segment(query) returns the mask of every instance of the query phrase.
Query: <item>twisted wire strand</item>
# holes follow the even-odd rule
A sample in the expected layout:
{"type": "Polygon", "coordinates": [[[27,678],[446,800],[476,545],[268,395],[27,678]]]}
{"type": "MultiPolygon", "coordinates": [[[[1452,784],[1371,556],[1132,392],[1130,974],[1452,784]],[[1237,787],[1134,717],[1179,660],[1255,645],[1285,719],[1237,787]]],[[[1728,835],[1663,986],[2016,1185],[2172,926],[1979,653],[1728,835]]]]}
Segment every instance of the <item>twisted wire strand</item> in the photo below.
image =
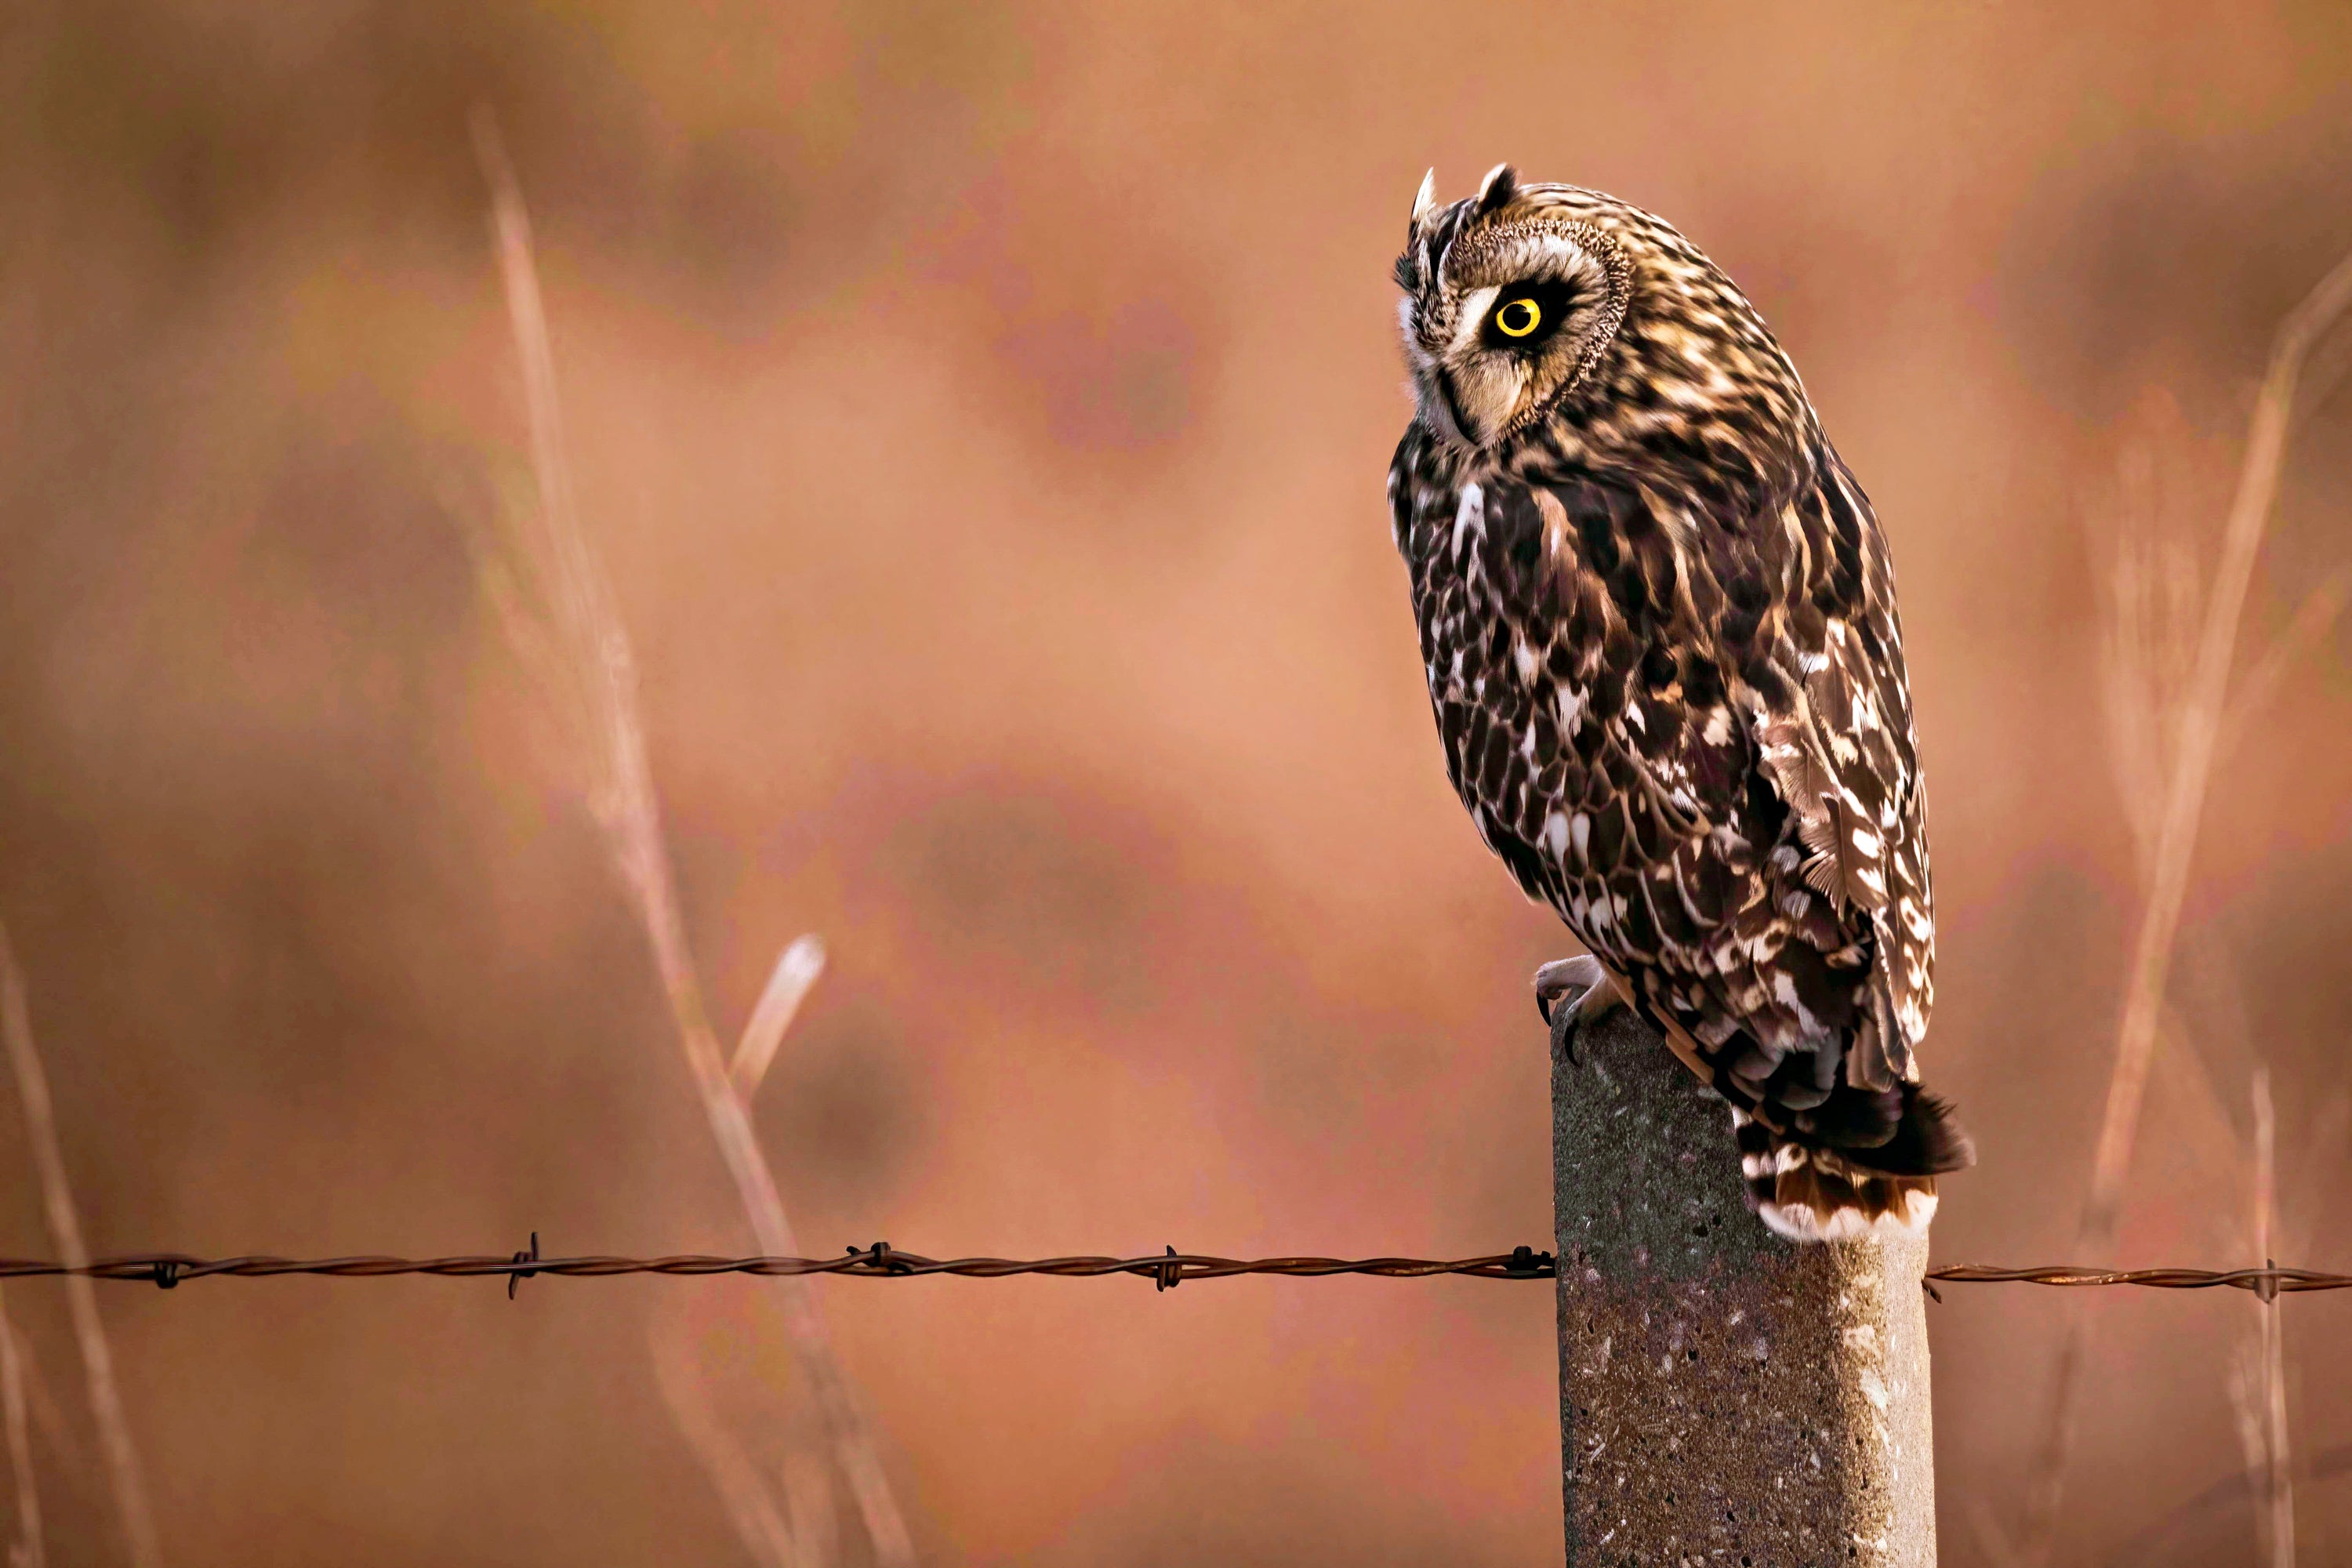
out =
{"type": "Polygon", "coordinates": [[[2066,1265],[2013,1268],[1981,1265],[1953,1265],[1928,1270],[1927,1280],[1949,1283],[2020,1283],[2069,1287],[2133,1286],[2166,1289],[2242,1289],[2266,1298],[2275,1294],[2352,1289],[2352,1275],[2273,1267],[2221,1270],[2174,1268],[2116,1270],[2066,1265]]]}
{"type": "MultiPolygon", "coordinates": [[[[0,1280],[77,1275],[105,1281],[147,1283],[170,1289],[185,1280],[211,1278],[256,1279],[298,1276],[358,1279],[413,1276],[505,1279],[511,1286],[531,1277],[604,1278],[643,1275],[693,1277],[735,1274],[768,1278],[822,1275],[867,1279],[1132,1276],[1150,1279],[1162,1290],[1190,1280],[1251,1275],[1314,1278],[1346,1275],[1406,1279],[1448,1276],[1496,1279],[1555,1279],[1559,1272],[1553,1254],[1522,1247],[1509,1253],[1455,1259],[1297,1256],[1243,1259],[1175,1252],[1126,1258],[1089,1255],[1024,1259],[982,1257],[943,1259],[897,1250],[885,1242],[827,1258],[688,1254],[649,1258],[613,1256],[540,1257],[535,1234],[530,1251],[417,1258],[384,1256],[299,1258],[263,1255],[207,1258],[175,1253],[132,1254],[100,1258],[77,1268],[52,1260],[0,1258],[0,1280]]],[[[2019,1268],[1952,1264],[1927,1271],[1926,1280],[1937,1284],[2010,1283],[2073,1288],[2125,1286],[2168,1289],[2240,1289],[2269,1300],[2279,1294],[2352,1289],[2352,1275],[2275,1267],[2219,1270],[2177,1268],[2117,1270],[2062,1264],[2019,1268]]]]}
{"type": "Polygon", "coordinates": [[[564,1258],[541,1258],[531,1252],[414,1258],[384,1256],[299,1258],[260,1255],[206,1259],[183,1254],[134,1254],[96,1259],[81,1269],[44,1259],[0,1259],[0,1280],[78,1274],[102,1280],[149,1283],[170,1289],[185,1280],[214,1277],[247,1279],[305,1276],[348,1279],[428,1276],[449,1278],[604,1278],[635,1275],[693,1277],[736,1274],[767,1278],[819,1275],[866,1278],[911,1278],[938,1275],[993,1279],[1027,1275],[1068,1278],[1132,1275],[1151,1279],[1164,1289],[1187,1280],[1248,1274],[1317,1277],[1348,1274],[1398,1278],[1451,1275],[1493,1279],[1549,1279],[1555,1272],[1551,1255],[1522,1247],[1512,1253],[1449,1260],[1387,1257],[1354,1259],[1311,1256],[1239,1259],[1174,1252],[1134,1258],[1086,1255],[1031,1259],[992,1258],[936,1258],[893,1249],[885,1242],[834,1257],[678,1255],[651,1258],[592,1255],[564,1258]]]}

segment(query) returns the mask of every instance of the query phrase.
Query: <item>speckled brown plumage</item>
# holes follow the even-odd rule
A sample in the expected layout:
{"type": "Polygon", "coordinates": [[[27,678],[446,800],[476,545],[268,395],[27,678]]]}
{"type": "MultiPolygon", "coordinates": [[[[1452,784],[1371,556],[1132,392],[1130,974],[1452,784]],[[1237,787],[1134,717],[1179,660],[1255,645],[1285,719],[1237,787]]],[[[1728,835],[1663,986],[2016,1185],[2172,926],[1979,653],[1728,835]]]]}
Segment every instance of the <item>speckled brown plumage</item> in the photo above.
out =
{"type": "Polygon", "coordinates": [[[1878,1220],[1921,1226],[1932,1211],[1933,1174],[1969,1163],[1968,1142],[1919,1083],[1916,1053],[1932,1008],[1934,928],[1922,784],[1887,547],[1864,492],[1828,440],[1788,358],[1738,289],[1672,227],[1637,208],[1574,186],[1520,185],[1506,167],[1467,202],[1420,205],[1397,272],[1420,410],[1397,449],[1389,481],[1396,542],[1407,563],[1429,689],[1452,780],[1484,838],[1530,897],[1550,904],[1636,1005],[1731,1103],[1747,1172],[1767,1221],[1802,1237],[1848,1234],[1878,1220]]]}

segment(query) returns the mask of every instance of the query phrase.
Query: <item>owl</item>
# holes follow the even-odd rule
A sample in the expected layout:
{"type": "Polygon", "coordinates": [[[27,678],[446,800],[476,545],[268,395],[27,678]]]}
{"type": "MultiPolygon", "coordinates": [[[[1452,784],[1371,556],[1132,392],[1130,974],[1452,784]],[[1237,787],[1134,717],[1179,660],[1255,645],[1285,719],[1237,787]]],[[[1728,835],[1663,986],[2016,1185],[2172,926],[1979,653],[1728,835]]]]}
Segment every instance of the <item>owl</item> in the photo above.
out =
{"type": "Polygon", "coordinates": [[[1866,495],[1828,439],[1788,356],[1739,289],[1679,232],[1645,211],[1578,186],[1522,183],[1503,164],[1467,200],[1439,205],[1425,178],[1394,273],[1416,411],[1396,450],[1388,482],[1395,540],[1408,569],[1430,699],[1452,781],[1482,837],[1528,896],[1554,909],[1588,953],[1542,967],[1534,984],[1556,1048],[1573,1054],[1575,1029],[1609,1007],[1630,1004],[1727,1102],[1751,1203],[1768,1226],[1799,1241],[1926,1228],[1936,1206],[1936,1175],[1972,1163],[1973,1150],[1944,1102],[1920,1087],[1916,1053],[1931,1013],[1934,932],[1924,795],[1887,547],[1866,495]]]}

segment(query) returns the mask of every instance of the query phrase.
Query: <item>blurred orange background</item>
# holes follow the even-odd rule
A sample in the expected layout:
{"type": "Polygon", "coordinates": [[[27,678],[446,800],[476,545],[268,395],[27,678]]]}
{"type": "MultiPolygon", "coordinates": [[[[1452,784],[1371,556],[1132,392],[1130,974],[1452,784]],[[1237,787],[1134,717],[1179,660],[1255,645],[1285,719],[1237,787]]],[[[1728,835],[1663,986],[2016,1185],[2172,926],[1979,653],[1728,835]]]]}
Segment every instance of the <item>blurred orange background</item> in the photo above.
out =
{"type": "MultiPolygon", "coordinates": [[[[1387,269],[1424,166],[1453,198],[1499,158],[1651,206],[1710,250],[1773,321],[1892,534],[1933,802],[1943,971],[1927,1068],[1979,1134],[1983,1167],[1948,1185],[1937,1260],[2043,1263],[2073,1245],[2137,898],[2100,707],[2092,517],[2135,443],[2158,452],[2162,505],[2215,534],[2272,328],[2352,241],[2352,15],[2340,5],[1328,6],[85,2],[15,7],[0,33],[0,885],[94,1250],[352,1252],[751,1250],[635,923],[530,680],[479,595],[468,531],[530,477],[523,404],[466,116],[495,110],[532,208],[581,506],[638,648],[653,761],[703,978],[730,1038],[786,941],[819,931],[833,958],[754,1110],[809,1250],[1473,1254],[1550,1243],[1547,1066],[1527,978],[1570,944],[1486,855],[1444,781],[1382,493],[1407,412],[1387,269]]],[[[1560,1554],[1553,1295],[1537,1284],[1243,1279],[1153,1291],[1121,1280],[829,1282],[817,1290],[927,1563],[1541,1563],[1560,1554]]],[[[806,1403],[757,1281],[600,1282],[282,1281],[100,1289],[171,1563],[749,1562],[662,1395],[659,1347],[688,1346],[746,1443],[782,1454],[806,1403]]],[[[2295,662],[2217,777],[2175,986],[2188,1069],[2157,1073],[2122,1258],[2236,1267],[2246,1194],[2194,1153],[2199,1072],[2242,1141],[2254,1063],[2280,1083],[2284,1263],[2350,1267],[2342,1019],[2352,1007],[2352,675],[2341,630],[2295,662]]],[[[2101,1298],[2060,1560],[2103,1563],[2173,1502],[2242,1471],[2228,1369],[2258,1308],[2242,1293],[2101,1298]]],[[[2029,1480],[2065,1297],[1973,1286],[1932,1307],[1945,1562],[1994,1564],[2029,1480]]],[[[36,1444],[54,1563],[122,1560],[58,1287],[6,1290],[61,1424],[36,1444]]],[[[2348,551],[2347,398],[2304,426],[2249,613],[2256,649],[2348,551]]],[[[2284,1305],[2299,1453],[2352,1445],[2351,1295],[2284,1305]]],[[[2305,1562],[2352,1552],[2352,1477],[2299,1487],[2305,1562]]],[[[2133,1561],[2252,1562],[2242,1501],[2133,1561]]],[[[52,1251],[24,1158],[0,1200],[0,1252],[52,1251]]]]}

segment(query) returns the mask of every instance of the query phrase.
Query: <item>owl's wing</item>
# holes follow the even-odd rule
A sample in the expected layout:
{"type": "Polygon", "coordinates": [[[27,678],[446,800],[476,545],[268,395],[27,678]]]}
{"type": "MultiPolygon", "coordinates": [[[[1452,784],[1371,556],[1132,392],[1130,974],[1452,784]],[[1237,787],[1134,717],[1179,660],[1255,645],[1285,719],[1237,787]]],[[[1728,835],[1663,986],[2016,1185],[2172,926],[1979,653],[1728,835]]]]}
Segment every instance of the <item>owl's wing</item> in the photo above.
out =
{"type": "Polygon", "coordinates": [[[1873,1091],[1917,1076],[1912,1050],[1925,1034],[1932,994],[1933,934],[1921,784],[1887,550],[1865,497],[1824,441],[1798,491],[1770,516],[1697,515],[1657,498],[1590,481],[1545,486],[1576,564],[1560,605],[1536,618],[1574,629],[1580,617],[1607,632],[1575,637],[1596,654],[1594,709],[1627,714],[1601,726],[1607,744],[1594,763],[1631,784],[1618,801],[1649,875],[1672,874],[1679,897],[1661,906],[1646,882],[1627,884],[1654,915],[1618,923],[1625,960],[1658,971],[1666,997],[1680,996],[1698,1043],[1733,1061],[1752,1044],[1751,1071],[1771,1071],[1791,1049],[1808,1053],[1826,1090],[1832,1071],[1873,1091]],[[1869,965],[1855,992],[1850,966],[1869,965]]]}
{"type": "Polygon", "coordinates": [[[1912,1050],[1925,1034],[1932,1001],[1933,917],[1925,829],[1926,806],[1886,548],[1866,498],[1841,460],[1825,445],[1812,480],[1783,516],[1807,587],[1786,618],[1798,679],[1766,683],[1753,717],[1762,770],[1792,813],[1802,856],[1797,869],[1805,885],[1832,900],[1843,925],[1872,937],[1872,973],[1846,1071],[1856,1087],[1878,1089],[1918,1076],[1912,1050]]]}

